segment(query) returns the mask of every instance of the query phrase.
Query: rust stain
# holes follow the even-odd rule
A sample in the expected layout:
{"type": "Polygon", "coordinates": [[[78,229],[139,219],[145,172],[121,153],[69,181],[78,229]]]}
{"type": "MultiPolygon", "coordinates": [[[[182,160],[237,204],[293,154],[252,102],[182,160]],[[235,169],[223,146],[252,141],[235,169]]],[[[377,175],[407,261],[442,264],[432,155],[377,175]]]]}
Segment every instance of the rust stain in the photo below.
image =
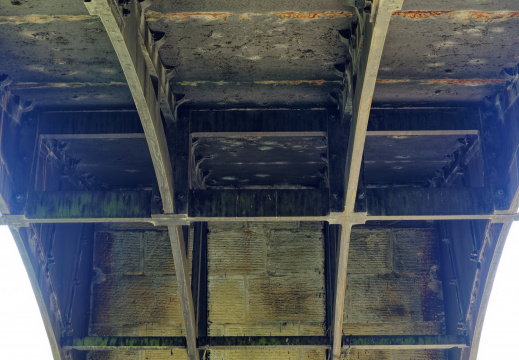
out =
{"type": "Polygon", "coordinates": [[[203,12],[181,13],[177,13],[165,14],[157,12],[149,11],[145,16],[147,20],[155,20],[163,18],[166,18],[179,21],[184,21],[184,20],[193,18],[206,20],[210,21],[215,20],[222,20],[226,21],[228,17],[236,15],[234,13],[226,12],[203,12]]]}
{"type": "Polygon", "coordinates": [[[75,88],[89,86],[122,86],[127,84],[122,82],[98,83],[90,83],[88,82],[84,83],[80,82],[64,83],[45,83],[30,82],[26,82],[22,83],[11,84],[7,87],[12,90],[38,89],[43,88],[75,88]]]}
{"type": "Polygon", "coordinates": [[[424,19],[433,18],[446,15],[446,14],[454,12],[452,11],[397,11],[393,13],[393,16],[398,16],[406,18],[417,19],[424,19]]]}
{"type": "MultiPolygon", "coordinates": [[[[178,82],[177,85],[184,86],[190,86],[195,87],[199,85],[208,84],[216,85],[221,86],[228,84],[229,84],[229,82],[221,81],[216,82],[212,81],[185,81],[181,82],[178,82]]],[[[239,83],[235,83],[238,84],[239,86],[239,83]]]]}
{"type": "Polygon", "coordinates": [[[230,17],[236,16],[243,20],[251,20],[252,17],[270,17],[274,16],[283,21],[290,20],[302,20],[307,21],[322,18],[334,19],[337,18],[351,18],[355,15],[351,12],[345,11],[322,11],[300,12],[280,12],[258,13],[251,13],[237,14],[229,12],[203,12],[181,13],[173,13],[167,14],[151,11],[145,14],[146,19],[151,21],[165,18],[179,21],[183,21],[189,19],[199,19],[208,21],[219,20],[225,21],[230,17]]]}
{"type": "Polygon", "coordinates": [[[398,11],[393,13],[393,16],[399,16],[405,18],[421,20],[419,19],[430,19],[439,17],[443,17],[462,22],[480,21],[483,22],[492,22],[505,21],[514,18],[519,18],[519,12],[507,11],[398,11]]]}
{"type": "Polygon", "coordinates": [[[475,86],[496,85],[503,84],[507,81],[503,79],[438,79],[422,80],[400,79],[377,79],[377,83],[382,84],[387,84],[410,83],[415,83],[423,85],[448,85],[471,86],[475,86]]]}
{"type": "Polygon", "coordinates": [[[474,86],[495,85],[499,84],[503,84],[507,81],[503,79],[434,79],[426,82],[426,84],[432,84],[451,85],[474,86]]]}
{"type": "Polygon", "coordinates": [[[28,16],[0,16],[0,24],[11,23],[19,24],[26,23],[32,23],[41,24],[48,23],[54,21],[78,21],[94,19],[96,18],[95,16],[85,15],[30,15],[28,16]]]}
{"type": "Polygon", "coordinates": [[[291,20],[295,19],[309,21],[307,20],[312,20],[320,18],[330,18],[328,19],[341,18],[345,17],[352,18],[354,13],[345,11],[314,11],[312,12],[271,12],[270,14],[274,15],[281,20],[291,20]]]}
{"type": "Polygon", "coordinates": [[[406,83],[411,81],[408,79],[377,79],[376,82],[379,83],[406,83]]]}

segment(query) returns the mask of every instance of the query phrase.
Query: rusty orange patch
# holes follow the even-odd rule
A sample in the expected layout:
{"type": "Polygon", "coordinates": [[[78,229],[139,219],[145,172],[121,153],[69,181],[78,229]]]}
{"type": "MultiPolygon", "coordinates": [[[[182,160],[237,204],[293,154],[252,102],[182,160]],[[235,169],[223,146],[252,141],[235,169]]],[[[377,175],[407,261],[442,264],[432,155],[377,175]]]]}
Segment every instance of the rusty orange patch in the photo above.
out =
{"type": "Polygon", "coordinates": [[[503,79],[434,79],[427,81],[427,84],[455,85],[470,86],[495,85],[498,84],[502,84],[507,81],[503,79]]]}
{"type": "Polygon", "coordinates": [[[379,83],[403,83],[410,82],[410,80],[408,79],[377,79],[376,82],[379,83]]]}
{"type": "Polygon", "coordinates": [[[451,13],[454,11],[397,11],[393,13],[393,16],[399,16],[407,18],[416,19],[425,19],[443,16],[446,14],[451,13]]]}
{"type": "Polygon", "coordinates": [[[498,21],[505,21],[510,19],[519,17],[519,12],[505,11],[398,11],[393,13],[393,16],[398,16],[411,19],[428,19],[440,17],[447,17],[453,20],[462,22],[463,21],[469,22],[472,21],[493,22],[498,21]]]}
{"type": "Polygon", "coordinates": [[[166,18],[181,21],[188,19],[200,19],[208,21],[217,20],[222,20],[226,21],[229,17],[236,16],[243,20],[249,20],[253,17],[266,17],[275,16],[281,20],[303,20],[307,21],[322,18],[334,19],[335,18],[353,17],[353,13],[346,11],[323,11],[301,12],[280,12],[258,13],[250,13],[238,14],[227,12],[204,12],[180,13],[164,14],[150,11],[144,16],[149,20],[154,20],[162,18],[166,18]]]}
{"type": "Polygon", "coordinates": [[[349,17],[349,18],[353,17],[353,13],[345,11],[315,11],[311,12],[274,12],[270,13],[282,20],[290,20],[294,19],[305,20],[312,20],[320,18],[331,18],[329,19],[338,18],[349,17]]]}
{"type": "Polygon", "coordinates": [[[162,18],[167,18],[175,20],[182,21],[192,18],[198,18],[206,20],[222,20],[226,21],[229,16],[234,16],[234,13],[224,12],[202,12],[184,13],[180,13],[164,14],[156,12],[151,12],[151,11],[146,14],[146,19],[152,20],[162,18]]]}

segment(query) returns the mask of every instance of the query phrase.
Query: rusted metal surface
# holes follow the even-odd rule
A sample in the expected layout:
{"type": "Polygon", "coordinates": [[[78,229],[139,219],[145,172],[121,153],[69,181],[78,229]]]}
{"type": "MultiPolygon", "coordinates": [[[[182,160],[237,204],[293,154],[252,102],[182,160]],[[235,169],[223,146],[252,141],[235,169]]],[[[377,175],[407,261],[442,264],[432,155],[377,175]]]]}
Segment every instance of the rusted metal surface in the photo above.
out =
{"type": "Polygon", "coordinates": [[[208,21],[212,21],[217,20],[226,21],[231,17],[237,17],[242,20],[250,20],[254,17],[275,17],[282,21],[293,20],[300,20],[307,21],[316,20],[322,18],[334,19],[337,18],[352,18],[354,13],[346,11],[323,11],[301,12],[294,11],[259,13],[244,13],[238,14],[230,12],[200,12],[172,13],[168,14],[150,11],[145,14],[145,19],[151,21],[164,18],[171,19],[177,21],[183,21],[188,19],[192,19],[208,21]]]}
{"type": "MultiPolygon", "coordinates": [[[[279,106],[307,107],[313,104],[334,105],[328,94],[340,92],[341,83],[336,80],[331,64],[347,60],[347,49],[341,46],[337,32],[354,20],[352,13],[340,6],[334,11],[330,3],[324,10],[308,11],[295,11],[301,6],[296,6],[294,11],[190,11],[165,13],[157,11],[156,3],[144,12],[148,24],[154,32],[164,34],[160,56],[166,67],[173,68],[171,82],[174,92],[184,94],[190,106],[209,106],[220,108],[237,104],[250,107],[279,106]]],[[[223,4],[211,4],[200,8],[224,10],[223,4]]],[[[178,4],[181,9],[190,9],[190,4],[178,4]]]]}
{"type": "Polygon", "coordinates": [[[414,10],[410,11],[398,11],[393,13],[393,16],[416,20],[443,18],[458,22],[483,22],[487,23],[492,22],[500,22],[519,17],[519,11],[421,11],[414,10]]]}

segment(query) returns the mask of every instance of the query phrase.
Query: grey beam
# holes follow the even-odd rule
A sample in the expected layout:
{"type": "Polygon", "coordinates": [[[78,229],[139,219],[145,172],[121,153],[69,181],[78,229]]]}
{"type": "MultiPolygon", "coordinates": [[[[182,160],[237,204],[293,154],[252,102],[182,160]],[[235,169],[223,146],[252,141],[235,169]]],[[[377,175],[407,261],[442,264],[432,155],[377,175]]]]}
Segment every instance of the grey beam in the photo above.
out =
{"type": "MultiPolygon", "coordinates": [[[[345,170],[346,193],[345,204],[345,214],[353,213],[354,209],[364,147],[372,99],[373,95],[386,36],[393,11],[401,9],[403,0],[381,0],[373,3],[372,14],[362,14],[359,18],[359,29],[362,33],[362,41],[357,44],[362,47],[354,60],[354,66],[358,65],[357,78],[352,103],[353,116],[351,122],[345,170]]],[[[332,359],[340,359],[340,354],[344,301],[346,286],[347,265],[351,227],[349,224],[343,224],[339,249],[339,259],[334,317],[332,359]]]]}
{"type": "Polygon", "coordinates": [[[383,335],[376,335],[372,336],[343,336],[342,348],[352,348],[368,350],[416,350],[463,348],[467,347],[466,339],[462,336],[442,335],[395,335],[391,336],[383,335]]]}
{"type": "Polygon", "coordinates": [[[490,188],[486,187],[480,188],[378,188],[366,189],[367,212],[369,216],[394,215],[482,215],[494,213],[493,199],[490,188]]]}
{"type": "Polygon", "coordinates": [[[30,192],[28,195],[25,212],[27,218],[50,219],[76,219],[78,223],[83,218],[145,218],[151,216],[151,191],[100,191],[96,192],[80,191],[59,191],[55,192],[43,191],[38,192],[30,192]]]}
{"type": "Polygon", "coordinates": [[[189,276],[189,265],[183,233],[182,226],[168,226],[169,234],[172,250],[181,305],[182,315],[186,333],[186,338],[188,355],[191,360],[199,360],[199,354],[196,343],[197,337],[194,307],[193,299],[191,289],[191,282],[189,276]]]}
{"type": "MultiPolygon", "coordinates": [[[[139,46],[139,39],[130,39],[134,43],[127,41],[121,29],[123,25],[122,18],[117,9],[112,7],[107,0],[93,0],[84,3],[90,14],[99,16],[111,41],[124,73],[137,108],[148,144],[150,151],[155,171],[165,213],[174,213],[172,169],[162,120],[159,101],[155,95],[151,76],[156,76],[154,69],[150,64],[149,55],[142,50],[145,46],[139,46]],[[137,67],[140,63],[145,65],[137,67]]],[[[126,25],[126,37],[131,37],[128,32],[138,30],[126,25]]]]}
{"type": "MultiPolygon", "coordinates": [[[[198,349],[203,350],[234,350],[238,349],[255,350],[282,349],[331,349],[329,338],[324,336],[231,336],[227,337],[204,337],[199,340],[198,349]]],[[[365,336],[352,335],[343,337],[342,348],[395,350],[400,349],[439,349],[462,348],[467,346],[465,338],[461,336],[435,335],[399,335],[389,336],[385,335],[365,336]]],[[[94,336],[82,338],[64,338],[63,348],[67,350],[98,351],[131,350],[163,350],[186,349],[184,337],[131,337],[94,336]]]]}
{"type": "Polygon", "coordinates": [[[147,223],[156,226],[173,226],[188,225],[194,222],[298,222],[326,222],[337,225],[347,224],[354,225],[362,225],[369,221],[444,221],[467,220],[488,220],[494,223],[507,223],[515,221],[519,221],[519,214],[504,214],[498,213],[483,215],[457,214],[459,215],[393,215],[369,216],[365,213],[358,213],[353,216],[346,216],[342,213],[331,213],[330,215],[324,216],[296,216],[274,217],[191,217],[183,215],[163,215],[148,217],[83,217],[79,218],[67,217],[39,217],[29,218],[24,215],[15,215],[3,214],[0,218],[0,224],[7,225],[17,228],[30,226],[28,224],[53,223],[134,223],[147,223]]]}

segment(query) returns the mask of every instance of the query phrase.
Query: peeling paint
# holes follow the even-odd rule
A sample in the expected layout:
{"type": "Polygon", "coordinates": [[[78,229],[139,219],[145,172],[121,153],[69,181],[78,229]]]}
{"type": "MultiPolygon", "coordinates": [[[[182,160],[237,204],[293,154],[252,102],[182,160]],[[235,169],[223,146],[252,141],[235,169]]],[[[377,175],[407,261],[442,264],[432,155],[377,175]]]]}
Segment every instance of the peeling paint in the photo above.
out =
{"type": "Polygon", "coordinates": [[[331,82],[334,83],[340,83],[340,81],[336,81],[316,80],[282,80],[280,81],[254,81],[254,84],[265,85],[275,85],[273,86],[282,85],[298,85],[305,84],[321,86],[322,85],[326,82],[327,83],[331,82]]]}
{"type": "Polygon", "coordinates": [[[507,81],[503,79],[433,79],[435,80],[430,80],[424,83],[427,84],[432,84],[451,85],[474,86],[494,85],[503,84],[507,81]]]}
{"type": "Polygon", "coordinates": [[[377,79],[376,82],[379,83],[407,83],[411,81],[408,79],[377,79]]]}
{"type": "Polygon", "coordinates": [[[121,82],[99,83],[92,83],[88,82],[82,83],[83,82],[61,83],[48,83],[26,82],[18,83],[9,85],[8,88],[12,90],[40,89],[41,88],[76,88],[90,86],[90,87],[109,86],[124,86],[128,84],[121,82]]]}
{"type": "Polygon", "coordinates": [[[496,85],[505,84],[507,80],[503,79],[437,79],[423,80],[401,79],[377,79],[377,84],[387,84],[410,83],[416,83],[422,85],[447,85],[470,86],[477,86],[496,85]]]}
{"type": "Polygon", "coordinates": [[[237,15],[229,12],[203,12],[181,13],[176,13],[166,14],[150,11],[145,14],[146,20],[155,20],[165,18],[179,21],[183,21],[190,18],[200,19],[208,21],[217,20],[222,20],[226,21],[228,17],[237,15]]]}
{"type": "Polygon", "coordinates": [[[331,19],[340,18],[352,18],[354,13],[346,11],[321,11],[299,12],[292,11],[282,12],[254,13],[237,14],[229,12],[204,12],[182,13],[176,13],[166,14],[150,11],[145,14],[146,19],[151,21],[165,18],[179,21],[183,21],[187,19],[198,19],[207,21],[220,20],[226,21],[230,17],[238,17],[242,20],[251,20],[252,17],[272,17],[274,16],[283,21],[292,20],[301,20],[308,21],[323,18],[331,19]]]}
{"type": "Polygon", "coordinates": [[[199,85],[207,85],[205,84],[221,86],[226,85],[264,85],[283,86],[312,85],[321,86],[325,84],[341,84],[341,81],[337,80],[331,80],[333,81],[325,80],[263,80],[265,81],[241,82],[232,82],[220,81],[216,82],[212,81],[189,81],[177,82],[176,85],[181,86],[188,86],[195,87],[199,85]]]}
{"type": "Polygon", "coordinates": [[[420,20],[423,19],[432,19],[440,17],[446,18],[457,21],[464,22],[480,21],[483,22],[493,22],[506,21],[515,18],[519,18],[519,12],[505,11],[398,11],[393,13],[393,16],[397,16],[405,18],[420,20]]]}
{"type": "Polygon", "coordinates": [[[87,15],[31,15],[27,16],[0,16],[0,24],[13,23],[17,24],[28,23],[32,23],[41,24],[48,23],[54,21],[79,21],[96,19],[98,17],[87,15]]]}
{"type": "Polygon", "coordinates": [[[341,18],[345,17],[352,18],[354,13],[343,11],[316,11],[312,12],[272,12],[268,15],[274,15],[281,20],[289,20],[296,19],[308,21],[308,20],[312,20],[320,18],[330,18],[328,19],[341,18]]]}

